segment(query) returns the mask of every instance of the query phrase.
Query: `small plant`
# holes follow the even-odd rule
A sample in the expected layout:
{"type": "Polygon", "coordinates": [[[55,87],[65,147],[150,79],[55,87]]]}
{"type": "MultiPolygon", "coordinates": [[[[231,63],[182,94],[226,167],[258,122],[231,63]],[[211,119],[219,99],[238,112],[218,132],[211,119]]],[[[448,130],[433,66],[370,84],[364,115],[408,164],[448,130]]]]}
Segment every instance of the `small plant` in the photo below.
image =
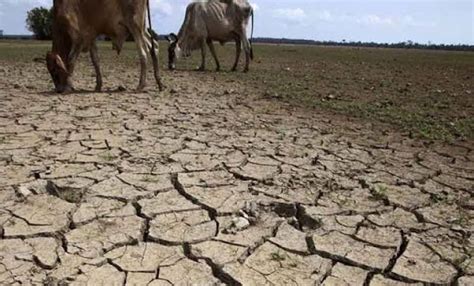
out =
{"type": "Polygon", "coordinates": [[[99,155],[102,160],[103,158],[103,160],[108,162],[111,161],[116,160],[114,159],[118,158],[109,152],[105,152],[107,153],[103,153],[99,155]]]}
{"type": "Polygon", "coordinates": [[[472,264],[472,259],[469,259],[469,257],[465,255],[462,256],[457,258],[452,261],[453,264],[462,269],[465,269],[470,266],[471,262],[472,264]]]}
{"type": "Polygon", "coordinates": [[[453,221],[451,222],[454,224],[458,225],[462,227],[464,227],[468,225],[470,221],[469,219],[469,215],[465,210],[461,209],[459,212],[459,217],[453,221]]]}
{"type": "Polygon", "coordinates": [[[272,252],[271,255],[271,260],[275,261],[280,262],[284,261],[286,258],[285,256],[278,251],[279,252],[272,252]]]}
{"type": "Polygon", "coordinates": [[[379,185],[377,186],[371,190],[371,199],[379,201],[381,200],[385,200],[387,199],[387,195],[386,193],[388,189],[386,186],[379,185]]]}
{"type": "Polygon", "coordinates": [[[430,194],[430,199],[433,203],[437,204],[438,203],[445,202],[447,200],[447,196],[443,194],[430,194]]]}
{"type": "Polygon", "coordinates": [[[157,177],[155,177],[149,174],[146,175],[140,180],[147,183],[157,183],[161,180],[157,177]]]}

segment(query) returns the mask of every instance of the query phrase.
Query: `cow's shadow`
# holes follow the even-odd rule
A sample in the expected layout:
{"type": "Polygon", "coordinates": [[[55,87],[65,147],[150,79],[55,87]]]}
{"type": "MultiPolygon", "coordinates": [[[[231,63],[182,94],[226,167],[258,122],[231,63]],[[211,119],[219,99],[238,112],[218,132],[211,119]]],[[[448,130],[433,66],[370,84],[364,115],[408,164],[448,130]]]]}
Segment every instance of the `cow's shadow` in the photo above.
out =
{"type": "Polygon", "coordinates": [[[99,91],[93,90],[81,89],[77,89],[73,91],[61,93],[59,93],[53,90],[42,91],[36,94],[38,94],[44,96],[57,96],[76,95],[93,94],[97,93],[98,94],[110,94],[131,93],[138,93],[137,91],[133,90],[122,90],[117,88],[115,89],[107,89],[99,91]]]}

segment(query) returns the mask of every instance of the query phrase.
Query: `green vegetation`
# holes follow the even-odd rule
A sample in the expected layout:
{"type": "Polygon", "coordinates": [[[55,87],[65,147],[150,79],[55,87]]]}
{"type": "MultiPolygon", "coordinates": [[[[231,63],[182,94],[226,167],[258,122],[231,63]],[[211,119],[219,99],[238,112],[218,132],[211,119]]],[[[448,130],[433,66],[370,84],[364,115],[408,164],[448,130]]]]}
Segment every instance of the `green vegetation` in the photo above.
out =
{"type": "Polygon", "coordinates": [[[381,185],[377,185],[376,187],[371,189],[371,199],[374,200],[378,201],[382,201],[387,199],[387,193],[386,195],[388,188],[385,186],[381,185]]]}
{"type": "Polygon", "coordinates": [[[114,156],[112,153],[108,152],[104,152],[106,153],[102,153],[98,156],[103,160],[109,162],[114,160],[117,159],[117,156],[114,156]]]}
{"type": "Polygon", "coordinates": [[[34,33],[36,39],[40,40],[44,40],[51,39],[52,35],[52,21],[53,23],[52,9],[48,9],[43,7],[37,7],[27,12],[27,16],[26,23],[28,30],[34,33]]]}
{"type": "Polygon", "coordinates": [[[160,179],[159,177],[148,174],[144,176],[141,180],[142,181],[148,183],[159,183],[160,179]]]}
{"type": "MultiPolygon", "coordinates": [[[[223,72],[215,73],[213,60],[208,52],[208,72],[187,74],[195,80],[200,79],[239,83],[243,90],[274,101],[280,101],[300,106],[311,112],[333,116],[346,116],[366,122],[386,123],[398,128],[412,136],[432,140],[452,141],[462,139],[474,139],[474,52],[455,52],[416,50],[309,46],[273,45],[255,45],[256,60],[251,64],[251,71],[245,74],[240,71],[235,73],[229,72],[233,62],[235,50],[234,45],[229,44],[217,49],[223,72]]],[[[26,41],[0,41],[0,62],[14,63],[29,62],[36,58],[43,59],[51,44],[47,42],[26,41]]],[[[109,69],[127,70],[137,67],[137,56],[134,43],[126,43],[119,58],[111,49],[111,44],[107,42],[100,42],[100,55],[106,75],[109,69]]],[[[200,59],[200,52],[195,52],[191,58],[178,61],[178,74],[183,70],[191,71],[198,66],[200,59]]],[[[166,43],[160,43],[161,66],[165,68],[166,58],[166,43]]],[[[164,77],[174,77],[175,74],[164,71],[164,77]]],[[[84,54],[83,62],[90,66],[88,57],[84,54]]],[[[240,70],[244,67],[241,62],[240,70]]]]}

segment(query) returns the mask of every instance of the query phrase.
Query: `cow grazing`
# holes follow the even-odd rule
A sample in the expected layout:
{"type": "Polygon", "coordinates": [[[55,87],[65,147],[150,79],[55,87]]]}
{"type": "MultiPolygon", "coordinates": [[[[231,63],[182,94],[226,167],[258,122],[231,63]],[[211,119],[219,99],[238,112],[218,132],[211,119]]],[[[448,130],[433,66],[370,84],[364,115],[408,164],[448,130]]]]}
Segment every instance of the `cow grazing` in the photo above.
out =
{"type": "Polygon", "coordinates": [[[52,77],[57,93],[73,91],[72,77],[76,61],[80,53],[89,51],[96,74],[96,90],[100,91],[102,87],[102,80],[96,43],[96,38],[100,35],[105,35],[112,40],[113,47],[119,54],[125,41],[129,35],[133,36],[139,51],[141,72],[140,79],[137,89],[142,90],[146,84],[147,48],[152,56],[155,79],[161,91],[163,87],[159,73],[159,65],[157,57],[158,45],[146,28],[147,5],[149,13],[149,0],[54,0],[53,11],[53,44],[52,51],[47,54],[47,67],[52,77]]]}
{"type": "Polygon", "coordinates": [[[205,46],[208,45],[216,64],[216,70],[220,70],[220,64],[214,48],[213,41],[217,41],[223,44],[229,41],[235,41],[236,45],[236,56],[232,71],[237,69],[242,47],[243,46],[246,57],[244,72],[249,71],[249,61],[254,58],[251,43],[247,36],[247,28],[250,16],[252,19],[252,38],[253,36],[253,10],[250,4],[245,0],[210,0],[205,2],[195,2],[188,5],[185,16],[184,22],[178,34],[170,34],[167,38],[170,43],[168,51],[169,69],[175,69],[176,61],[181,55],[188,56],[192,50],[201,49],[202,62],[198,70],[204,70],[206,53],[205,46]]]}

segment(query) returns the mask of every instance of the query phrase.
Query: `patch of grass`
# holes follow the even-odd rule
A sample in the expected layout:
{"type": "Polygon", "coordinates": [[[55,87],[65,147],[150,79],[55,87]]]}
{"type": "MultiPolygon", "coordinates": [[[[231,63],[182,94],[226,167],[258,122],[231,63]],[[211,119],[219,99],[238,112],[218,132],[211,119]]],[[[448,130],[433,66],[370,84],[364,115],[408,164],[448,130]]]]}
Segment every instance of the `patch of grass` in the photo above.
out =
{"type": "Polygon", "coordinates": [[[468,212],[463,209],[459,209],[458,218],[451,222],[454,224],[463,227],[468,227],[470,222],[470,216],[468,212]]]}
{"type": "Polygon", "coordinates": [[[142,177],[141,181],[148,183],[159,183],[160,181],[160,179],[158,177],[154,176],[148,174],[143,177],[142,177]]]}
{"type": "MultiPolygon", "coordinates": [[[[192,80],[212,81],[218,85],[224,82],[235,82],[250,94],[260,95],[268,100],[281,101],[306,108],[315,113],[323,111],[331,114],[347,116],[363,121],[388,123],[409,133],[416,137],[433,140],[453,141],[459,139],[474,139],[474,83],[472,74],[474,69],[474,52],[453,52],[391,49],[348,48],[274,45],[264,45],[258,44],[254,45],[255,59],[251,64],[249,74],[242,73],[243,59],[239,66],[239,72],[233,73],[229,72],[233,62],[235,53],[235,46],[231,44],[217,48],[223,72],[188,73],[192,80]]],[[[51,49],[51,42],[29,41],[0,41],[0,67],[5,66],[8,73],[11,66],[32,63],[34,59],[44,59],[46,52],[51,49]]],[[[99,42],[100,56],[105,74],[123,74],[132,72],[130,66],[137,66],[137,51],[133,42],[126,43],[119,58],[112,50],[110,42],[99,42]]],[[[193,70],[200,63],[200,53],[195,51],[191,57],[178,61],[178,72],[193,70]]],[[[92,70],[88,56],[82,55],[78,75],[83,75],[92,70]]],[[[160,60],[163,67],[167,61],[166,43],[160,42],[160,60]]],[[[127,86],[136,84],[137,69],[129,80],[121,77],[127,86]]],[[[214,70],[214,65],[212,57],[208,53],[207,70],[214,70]]],[[[49,78],[43,62],[37,62],[38,68],[44,70],[44,79],[49,78]]],[[[175,77],[175,73],[168,73],[165,69],[163,77],[175,77]]]]}
{"type": "Polygon", "coordinates": [[[114,156],[112,153],[108,152],[106,152],[99,155],[99,157],[103,160],[108,162],[113,161],[118,158],[116,157],[118,156],[114,156]]]}
{"type": "Polygon", "coordinates": [[[371,189],[371,197],[369,197],[373,200],[380,201],[386,200],[388,198],[386,192],[387,194],[388,189],[386,186],[378,185],[376,187],[371,189]]]}
{"type": "Polygon", "coordinates": [[[444,194],[439,194],[431,193],[430,196],[430,200],[435,204],[443,202],[447,202],[448,199],[446,195],[444,194]]]}

